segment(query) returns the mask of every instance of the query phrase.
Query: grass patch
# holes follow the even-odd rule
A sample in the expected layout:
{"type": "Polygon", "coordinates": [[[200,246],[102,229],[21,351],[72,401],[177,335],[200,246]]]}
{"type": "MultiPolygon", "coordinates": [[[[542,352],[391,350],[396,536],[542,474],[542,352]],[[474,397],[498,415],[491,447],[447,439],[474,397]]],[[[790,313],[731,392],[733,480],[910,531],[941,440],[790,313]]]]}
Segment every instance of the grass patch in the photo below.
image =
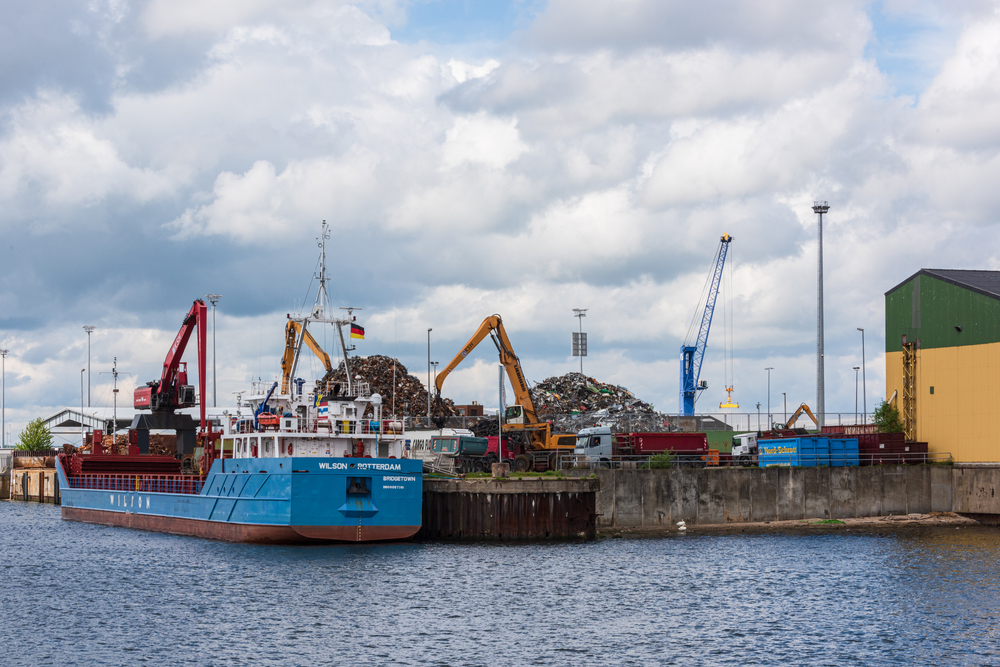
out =
{"type": "Polygon", "coordinates": [[[834,519],[827,519],[825,520],[821,520],[813,522],[814,524],[819,525],[843,525],[846,523],[840,520],[834,519]]]}

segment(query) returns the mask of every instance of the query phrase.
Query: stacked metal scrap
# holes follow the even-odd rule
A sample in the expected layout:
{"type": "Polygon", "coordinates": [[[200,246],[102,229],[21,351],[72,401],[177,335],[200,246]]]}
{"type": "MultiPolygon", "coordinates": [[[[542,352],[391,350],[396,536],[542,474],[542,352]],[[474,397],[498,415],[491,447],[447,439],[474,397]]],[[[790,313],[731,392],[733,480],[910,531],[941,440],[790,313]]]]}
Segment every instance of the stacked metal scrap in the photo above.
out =
{"type": "MultiPolygon", "coordinates": [[[[393,384],[395,380],[395,411],[397,415],[426,415],[427,391],[423,383],[407,371],[406,367],[397,360],[383,355],[373,355],[366,357],[350,358],[350,367],[354,381],[368,383],[372,392],[380,394],[383,401],[383,414],[389,415],[393,404],[393,384]]],[[[340,382],[346,386],[346,375],[342,359],[339,365],[324,376],[323,380],[340,382]]],[[[435,415],[450,416],[454,414],[454,402],[450,399],[443,399],[440,405],[432,405],[432,411],[435,415]]]]}
{"type": "Polygon", "coordinates": [[[580,373],[569,373],[562,376],[548,378],[544,382],[536,384],[530,391],[539,417],[546,415],[559,415],[594,412],[600,410],[628,410],[647,413],[653,411],[653,406],[638,399],[626,388],[616,385],[603,383],[580,373]]]}
{"type": "MultiPolygon", "coordinates": [[[[634,396],[627,388],[612,384],[603,383],[591,377],[578,373],[569,373],[562,376],[549,378],[530,389],[539,421],[552,421],[554,432],[571,433],[600,423],[611,426],[620,431],[656,432],[678,430],[677,426],[671,424],[665,414],[656,411],[652,405],[634,396]]],[[[497,426],[495,418],[486,418],[470,428],[479,436],[496,435],[497,426]]]]}

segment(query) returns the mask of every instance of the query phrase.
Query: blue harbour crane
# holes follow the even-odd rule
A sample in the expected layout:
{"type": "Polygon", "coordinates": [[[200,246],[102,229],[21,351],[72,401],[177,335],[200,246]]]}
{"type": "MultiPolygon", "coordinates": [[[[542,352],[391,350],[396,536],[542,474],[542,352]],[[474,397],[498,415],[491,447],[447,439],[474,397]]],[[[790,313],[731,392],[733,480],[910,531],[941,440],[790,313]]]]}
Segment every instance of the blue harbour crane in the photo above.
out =
{"type": "Polygon", "coordinates": [[[716,302],[722,279],[725,262],[729,245],[732,240],[730,235],[723,233],[710,278],[708,293],[696,341],[692,346],[690,339],[693,328],[680,350],[680,394],[681,414],[690,416],[695,414],[695,403],[698,392],[707,388],[707,383],[699,380],[716,302]]]}

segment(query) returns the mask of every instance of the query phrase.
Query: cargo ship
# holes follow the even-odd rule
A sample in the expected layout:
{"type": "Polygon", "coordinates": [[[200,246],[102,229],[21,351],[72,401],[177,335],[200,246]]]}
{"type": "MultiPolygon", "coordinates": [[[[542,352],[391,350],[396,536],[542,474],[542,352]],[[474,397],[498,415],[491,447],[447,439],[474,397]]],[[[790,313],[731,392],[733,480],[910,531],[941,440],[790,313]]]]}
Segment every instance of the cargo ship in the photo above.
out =
{"type": "Polygon", "coordinates": [[[196,332],[200,396],[205,397],[206,303],[195,300],[164,360],[161,378],[135,390],[134,404],[137,411],[129,430],[127,453],[103,452],[101,433],[96,432],[91,453],[66,451],[56,458],[63,519],[240,542],[261,543],[369,542],[410,539],[420,529],[423,489],[422,460],[410,458],[402,422],[382,418],[382,398],[352,377],[343,331],[348,326],[355,337],[364,337],[350,307],[345,318],[327,317],[324,225],[317,302],[308,316],[288,319],[281,381],[253,383],[248,396],[241,396],[235,416],[226,414],[219,424],[207,421],[204,403],[187,382],[187,367],[181,359],[190,337],[196,332]],[[323,323],[335,326],[343,353],[345,377],[336,382],[329,359],[309,333],[309,326],[323,323]],[[310,383],[294,376],[303,343],[323,359],[328,374],[310,383]],[[150,455],[150,430],[174,430],[177,435],[177,456],[150,455]],[[200,423],[181,410],[199,405],[200,423]]]}

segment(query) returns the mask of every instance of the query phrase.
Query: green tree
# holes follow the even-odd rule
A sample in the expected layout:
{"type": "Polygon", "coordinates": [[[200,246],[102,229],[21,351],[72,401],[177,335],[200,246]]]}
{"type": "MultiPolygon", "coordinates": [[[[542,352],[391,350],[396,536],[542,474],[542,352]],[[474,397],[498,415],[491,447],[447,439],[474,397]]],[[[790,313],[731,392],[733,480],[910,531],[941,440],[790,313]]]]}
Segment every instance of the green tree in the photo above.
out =
{"type": "Polygon", "coordinates": [[[16,450],[28,451],[44,451],[51,450],[53,438],[48,429],[40,417],[28,423],[19,435],[15,447],[16,450]]]}
{"type": "Polygon", "coordinates": [[[898,409],[891,404],[882,400],[873,413],[873,420],[879,432],[884,433],[896,433],[905,431],[898,409]]]}

